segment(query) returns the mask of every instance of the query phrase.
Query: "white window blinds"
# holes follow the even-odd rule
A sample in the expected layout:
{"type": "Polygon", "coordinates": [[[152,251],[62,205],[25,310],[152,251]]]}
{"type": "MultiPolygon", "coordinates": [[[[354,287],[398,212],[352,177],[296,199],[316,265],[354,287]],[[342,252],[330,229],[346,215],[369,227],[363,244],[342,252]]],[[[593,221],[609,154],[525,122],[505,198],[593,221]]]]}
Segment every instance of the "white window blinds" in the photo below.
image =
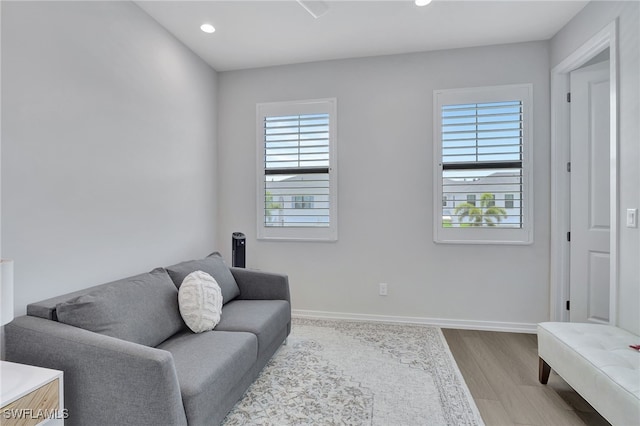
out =
{"type": "Polygon", "coordinates": [[[329,177],[329,114],[308,114],[308,115],[264,117],[265,181],[265,197],[264,214],[265,226],[300,227],[328,227],[330,222],[329,177]]]}
{"type": "Polygon", "coordinates": [[[531,243],[533,234],[532,229],[531,146],[531,84],[477,88],[440,90],[434,92],[434,156],[435,162],[434,199],[447,201],[434,202],[434,238],[436,242],[473,243],[531,243]]]}
{"type": "MultiPolygon", "coordinates": [[[[259,146],[261,167],[259,226],[259,231],[264,238],[303,239],[329,239],[319,235],[324,234],[335,235],[335,175],[332,164],[335,160],[335,154],[332,150],[335,145],[335,119],[331,111],[318,108],[318,112],[305,112],[314,109],[306,102],[299,104],[293,102],[281,104],[262,104],[258,106],[259,146]],[[325,231],[310,232],[304,231],[311,229],[324,229],[325,231]],[[292,114],[297,109],[300,113],[292,114]]],[[[315,101],[312,105],[319,106],[315,101]]]]}
{"type": "Polygon", "coordinates": [[[480,226],[522,228],[522,181],[523,129],[522,100],[500,102],[444,105],[441,110],[442,142],[442,192],[452,204],[443,208],[442,215],[446,218],[442,225],[451,227],[480,226]],[[512,203],[508,203],[507,194],[516,195],[512,203]]]}

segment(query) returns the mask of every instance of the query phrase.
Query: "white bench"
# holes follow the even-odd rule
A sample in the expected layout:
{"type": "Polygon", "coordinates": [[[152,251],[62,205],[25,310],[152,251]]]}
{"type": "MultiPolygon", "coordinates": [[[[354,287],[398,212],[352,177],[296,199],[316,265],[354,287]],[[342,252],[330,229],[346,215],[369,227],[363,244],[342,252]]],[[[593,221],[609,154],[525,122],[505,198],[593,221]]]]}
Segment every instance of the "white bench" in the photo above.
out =
{"type": "Polygon", "coordinates": [[[545,322],[538,325],[539,381],[546,385],[551,368],[558,374],[605,418],[613,425],[635,426],[640,425],[640,352],[628,347],[633,344],[640,344],[640,337],[627,331],[613,326],[585,323],[571,323],[545,322]]]}

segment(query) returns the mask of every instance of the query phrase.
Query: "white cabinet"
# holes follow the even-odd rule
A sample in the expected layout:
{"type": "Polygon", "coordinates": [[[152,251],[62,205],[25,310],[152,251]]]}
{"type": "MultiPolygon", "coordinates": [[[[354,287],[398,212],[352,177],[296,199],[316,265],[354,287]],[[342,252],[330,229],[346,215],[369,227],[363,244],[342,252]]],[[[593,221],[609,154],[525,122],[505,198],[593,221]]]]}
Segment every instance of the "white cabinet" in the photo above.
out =
{"type": "Polygon", "coordinates": [[[8,362],[0,360],[0,422],[3,426],[16,425],[23,425],[28,426],[42,424],[48,426],[63,425],[68,413],[64,410],[63,391],[63,372],[55,370],[8,362]]]}

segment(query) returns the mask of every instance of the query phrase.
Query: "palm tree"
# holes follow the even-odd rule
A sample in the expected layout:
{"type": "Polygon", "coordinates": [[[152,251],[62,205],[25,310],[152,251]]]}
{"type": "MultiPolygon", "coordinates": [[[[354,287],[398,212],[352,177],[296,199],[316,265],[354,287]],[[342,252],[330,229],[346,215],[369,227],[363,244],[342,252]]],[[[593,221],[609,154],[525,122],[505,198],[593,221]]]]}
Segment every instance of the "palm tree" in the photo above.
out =
{"type": "Polygon", "coordinates": [[[272,216],[274,211],[283,209],[283,203],[273,201],[273,195],[268,190],[265,195],[265,213],[267,217],[268,217],[267,222],[271,222],[272,221],[271,216],[272,216]]]}
{"type": "Polygon", "coordinates": [[[469,226],[494,226],[507,216],[507,211],[503,208],[495,206],[495,196],[489,193],[485,193],[481,195],[479,206],[468,202],[463,203],[457,206],[455,210],[455,214],[461,224],[466,219],[470,220],[469,226]]]}

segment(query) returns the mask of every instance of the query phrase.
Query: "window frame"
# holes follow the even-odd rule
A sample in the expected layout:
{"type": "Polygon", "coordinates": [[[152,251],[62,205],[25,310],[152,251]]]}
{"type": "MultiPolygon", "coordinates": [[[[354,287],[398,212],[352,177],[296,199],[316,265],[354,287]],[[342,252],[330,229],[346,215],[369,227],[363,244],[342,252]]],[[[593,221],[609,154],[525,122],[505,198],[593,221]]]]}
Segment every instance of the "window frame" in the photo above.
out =
{"type": "MultiPolygon", "coordinates": [[[[325,98],[308,100],[258,103],[256,107],[257,178],[256,195],[257,202],[256,209],[257,239],[275,241],[319,241],[332,242],[338,239],[337,149],[337,98],[325,98]],[[264,121],[265,117],[271,117],[295,115],[318,114],[325,113],[329,115],[329,165],[328,169],[329,189],[329,227],[273,227],[265,226],[265,160],[264,121]]],[[[294,168],[291,174],[295,174],[294,168]]]]}
{"type": "Polygon", "coordinates": [[[434,172],[433,189],[433,212],[434,242],[449,244],[509,244],[520,245],[533,243],[533,161],[532,157],[533,131],[533,84],[515,84],[510,85],[434,90],[433,99],[433,168],[434,172]],[[446,105],[474,104],[510,101],[517,100],[522,101],[522,213],[522,228],[477,227],[443,227],[442,201],[443,193],[442,129],[442,107],[446,105]]]}

